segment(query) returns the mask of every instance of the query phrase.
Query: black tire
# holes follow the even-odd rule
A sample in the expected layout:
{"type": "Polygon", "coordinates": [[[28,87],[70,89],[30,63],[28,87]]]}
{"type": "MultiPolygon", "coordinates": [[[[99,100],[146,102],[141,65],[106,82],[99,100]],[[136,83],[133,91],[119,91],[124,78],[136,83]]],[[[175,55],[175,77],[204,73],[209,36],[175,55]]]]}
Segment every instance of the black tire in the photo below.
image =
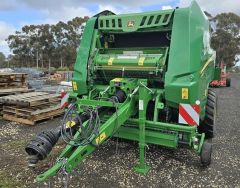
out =
{"type": "Polygon", "coordinates": [[[213,145],[205,140],[202,146],[200,157],[201,164],[205,167],[209,166],[211,163],[212,146],[213,145]]]}
{"type": "Polygon", "coordinates": [[[217,97],[214,91],[213,90],[209,90],[207,98],[207,101],[205,109],[205,117],[203,121],[201,121],[199,126],[198,127],[198,132],[201,133],[205,133],[206,138],[213,138],[214,136],[214,125],[216,120],[217,108],[217,97]]]}
{"type": "Polygon", "coordinates": [[[208,98],[214,101],[216,105],[216,113],[218,109],[218,97],[215,92],[216,91],[214,91],[211,89],[209,89],[208,92],[208,98]]]}
{"type": "Polygon", "coordinates": [[[217,98],[217,96],[214,90],[210,89],[208,89],[208,95],[215,96],[213,97],[217,98]]]}
{"type": "Polygon", "coordinates": [[[226,87],[230,87],[231,85],[231,78],[227,78],[226,81],[226,87]]]}

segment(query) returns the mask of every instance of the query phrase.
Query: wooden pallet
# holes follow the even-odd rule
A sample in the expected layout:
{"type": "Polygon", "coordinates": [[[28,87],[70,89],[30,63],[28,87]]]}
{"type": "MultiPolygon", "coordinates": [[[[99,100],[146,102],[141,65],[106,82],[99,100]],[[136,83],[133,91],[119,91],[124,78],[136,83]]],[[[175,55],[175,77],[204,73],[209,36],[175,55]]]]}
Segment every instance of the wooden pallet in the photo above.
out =
{"type": "Polygon", "coordinates": [[[43,113],[50,112],[61,108],[60,105],[60,103],[51,103],[47,104],[33,107],[26,107],[12,106],[8,106],[4,105],[3,108],[3,110],[4,114],[8,114],[13,115],[11,114],[24,117],[30,117],[35,115],[39,115],[43,113]]]}
{"type": "Polygon", "coordinates": [[[21,80],[22,78],[26,78],[27,76],[27,74],[25,73],[8,73],[0,72],[0,81],[3,80],[10,80],[8,79],[15,80],[21,80]]]}
{"type": "Polygon", "coordinates": [[[60,102],[61,99],[59,94],[51,94],[44,92],[32,92],[28,93],[14,95],[10,95],[2,97],[0,97],[0,102],[1,102],[8,105],[16,105],[22,107],[31,107],[43,105],[45,104],[46,105],[50,103],[56,102],[60,102]]]}
{"type": "Polygon", "coordinates": [[[3,107],[3,103],[0,103],[0,116],[2,116],[3,107]]]}
{"type": "Polygon", "coordinates": [[[23,73],[0,73],[0,89],[4,88],[6,89],[13,88],[17,88],[26,87],[26,80],[27,74],[23,73]]]}
{"type": "Polygon", "coordinates": [[[13,88],[21,88],[25,86],[26,88],[26,85],[22,83],[16,82],[2,83],[0,81],[0,87],[1,89],[4,88],[2,89],[6,88],[4,89],[13,88]]]}
{"type": "Polygon", "coordinates": [[[29,92],[31,93],[26,93],[1,97],[0,98],[0,103],[3,103],[3,111],[2,109],[3,117],[4,119],[30,125],[34,125],[37,122],[42,120],[49,119],[62,114],[64,110],[60,108],[60,101],[61,99],[59,94],[51,94],[44,92],[29,92]]]}
{"type": "Polygon", "coordinates": [[[25,118],[21,116],[15,114],[15,115],[8,114],[4,112],[3,113],[3,118],[6,120],[13,121],[18,123],[30,125],[34,125],[38,122],[43,120],[52,119],[55,117],[60,115],[63,114],[64,110],[62,109],[56,109],[51,111],[42,113],[35,115],[33,115],[27,118],[25,118]]]}
{"type": "Polygon", "coordinates": [[[25,93],[34,91],[33,89],[29,89],[26,87],[22,87],[20,88],[9,88],[7,89],[3,88],[5,89],[1,88],[0,91],[0,96],[12,95],[21,93],[25,93]]]}

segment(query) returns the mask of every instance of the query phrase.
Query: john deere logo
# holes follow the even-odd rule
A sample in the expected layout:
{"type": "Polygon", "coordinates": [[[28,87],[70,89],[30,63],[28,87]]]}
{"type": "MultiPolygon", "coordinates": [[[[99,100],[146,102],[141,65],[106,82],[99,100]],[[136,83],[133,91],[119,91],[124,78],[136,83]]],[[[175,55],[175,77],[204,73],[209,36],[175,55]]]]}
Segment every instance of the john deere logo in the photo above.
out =
{"type": "Polygon", "coordinates": [[[134,23],[135,25],[134,21],[128,21],[127,27],[134,27],[134,23]]]}

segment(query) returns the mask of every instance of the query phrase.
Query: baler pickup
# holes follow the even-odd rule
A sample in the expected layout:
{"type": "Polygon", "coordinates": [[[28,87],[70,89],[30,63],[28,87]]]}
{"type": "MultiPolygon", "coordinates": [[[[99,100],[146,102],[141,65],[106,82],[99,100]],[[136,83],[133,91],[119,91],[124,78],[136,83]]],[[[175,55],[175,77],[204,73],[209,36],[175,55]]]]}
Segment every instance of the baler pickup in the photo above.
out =
{"type": "Polygon", "coordinates": [[[94,61],[96,71],[97,70],[110,70],[131,71],[151,71],[157,74],[160,71],[162,71],[164,65],[165,65],[168,48],[166,47],[167,48],[148,49],[144,49],[140,50],[136,49],[130,49],[126,50],[122,49],[113,49],[103,50],[96,54],[94,61]]]}

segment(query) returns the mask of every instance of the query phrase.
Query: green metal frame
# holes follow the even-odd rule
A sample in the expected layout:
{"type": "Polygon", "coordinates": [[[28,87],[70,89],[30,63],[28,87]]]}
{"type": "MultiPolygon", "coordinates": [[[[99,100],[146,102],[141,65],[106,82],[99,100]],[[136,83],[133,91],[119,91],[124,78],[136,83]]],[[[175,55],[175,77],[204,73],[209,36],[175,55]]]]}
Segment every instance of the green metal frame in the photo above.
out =
{"type": "MultiPolygon", "coordinates": [[[[197,133],[196,126],[191,126],[175,125],[173,124],[146,120],[146,115],[147,105],[150,100],[159,98],[162,93],[160,90],[152,90],[146,87],[147,80],[143,79],[137,81],[137,85],[138,90],[128,94],[128,96],[125,102],[121,104],[117,104],[117,111],[111,117],[105,117],[106,120],[100,127],[99,135],[94,138],[91,144],[76,147],[72,146],[73,142],[69,143],[60,155],[55,165],[47,171],[36,178],[38,182],[46,181],[50,177],[56,175],[63,167],[66,172],[70,172],[83,160],[101,145],[106,140],[113,135],[121,138],[138,141],[139,143],[139,154],[140,158],[139,162],[135,168],[135,171],[146,174],[150,169],[145,160],[145,148],[147,143],[160,145],[174,148],[178,148],[178,135],[180,132],[186,136],[188,145],[192,148],[199,154],[200,154],[205,135],[197,133]],[[130,118],[136,113],[135,105],[138,101],[139,105],[139,119],[130,118]],[[195,143],[193,142],[194,138],[198,138],[199,142],[195,143]],[[169,130],[169,133],[165,132],[169,130]]],[[[90,99],[78,99],[77,104],[81,105],[113,107],[115,106],[110,101],[98,101],[90,99]]],[[[75,138],[79,137],[81,133],[77,132],[75,138]]],[[[84,126],[88,126],[86,122],[84,126]]],[[[162,105],[157,106],[162,108],[162,105]]],[[[130,81],[134,82],[136,81],[132,80],[130,81]]]]}
{"type": "Polygon", "coordinates": [[[146,174],[150,169],[150,168],[145,162],[145,154],[146,140],[145,142],[146,136],[145,128],[146,120],[146,114],[148,102],[153,98],[153,92],[146,89],[147,82],[146,80],[142,80],[141,82],[140,80],[139,93],[139,136],[139,148],[140,158],[139,163],[135,168],[136,171],[142,173],[146,174]]]}
{"type": "Polygon", "coordinates": [[[171,17],[174,11],[172,10],[165,10],[163,11],[159,11],[142,13],[128,14],[123,15],[105,16],[99,17],[98,27],[100,30],[107,31],[116,31],[131,32],[136,31],[142,29],[157,27],[160,27],[168,25],[171,20],[171,17]]]}

